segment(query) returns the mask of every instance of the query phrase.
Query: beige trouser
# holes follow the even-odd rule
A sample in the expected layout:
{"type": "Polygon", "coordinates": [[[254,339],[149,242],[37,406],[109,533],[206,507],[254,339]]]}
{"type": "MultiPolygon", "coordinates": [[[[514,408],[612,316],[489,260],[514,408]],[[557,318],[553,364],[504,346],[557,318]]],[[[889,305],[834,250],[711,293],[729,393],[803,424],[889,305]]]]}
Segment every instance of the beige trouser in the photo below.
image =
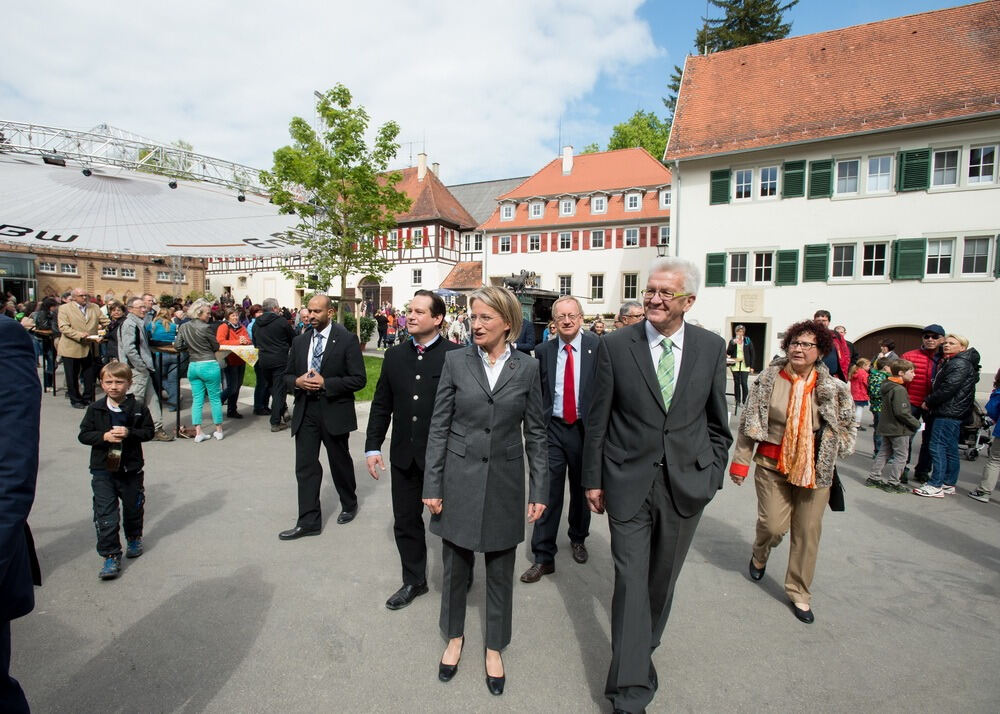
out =
{"type": "Polygon", "coordinates": [[[829,499],[830,488],[808,489],[791,485],[783,475],[757,463],[755,474],[755,483],[758,500],[758,518],[752,558],[759,564],[765,565],[772,548],[780,544],[786,532],[791,531],[789,560],[785,580],[785,592],[792,602],[809,604],[811,599],[809,587],[813,579],[822,527],[822,518],[829,499]]]}

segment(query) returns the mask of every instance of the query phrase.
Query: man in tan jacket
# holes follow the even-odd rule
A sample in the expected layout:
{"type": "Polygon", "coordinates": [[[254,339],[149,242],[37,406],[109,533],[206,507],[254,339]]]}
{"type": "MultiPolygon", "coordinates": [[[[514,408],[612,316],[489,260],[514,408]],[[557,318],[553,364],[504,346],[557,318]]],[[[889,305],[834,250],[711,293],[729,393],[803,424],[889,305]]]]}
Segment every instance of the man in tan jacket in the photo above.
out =
{"type": "Polygon", "coordinates": [[[95,381],[98,364],[97,353],[97,346],[101,338],[98,332],[109,324],[109,318],[102,314],[97,304],[90,303],[88,294],[83,288],[73,288],[69,301],[60,306],[58,312],[58,325],[61,336],[57,349],[64,365],[67,392],[74,408],[85,409],[95,399],[95,381]],[[80,392],[80,379],[83,379],[83,393],[80,392]]]}

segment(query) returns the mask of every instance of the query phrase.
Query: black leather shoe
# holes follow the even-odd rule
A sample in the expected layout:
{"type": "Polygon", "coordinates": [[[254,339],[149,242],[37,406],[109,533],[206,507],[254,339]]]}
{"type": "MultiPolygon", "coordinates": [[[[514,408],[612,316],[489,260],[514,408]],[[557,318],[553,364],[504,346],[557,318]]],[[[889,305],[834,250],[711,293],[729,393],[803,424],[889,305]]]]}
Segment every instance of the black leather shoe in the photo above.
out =
{"type": "Polygon", "coordinates": [[[521,582],[528,583],[534,583],[539,581],[543,575],[552,574],[555,569],[553,563],[533,563],[520,577],[521,582]]]}
{"type": "Polygon", "coordinates": [[[227,418],[238,419],[243,419],[244,417],[240,413],[236,412],[230,412],[232,413],[227,413],[227,418]]]}
{"type": "Polygon", "coordinates": [[[581,542],[579,543],[571,543],[572,555],[573,559],[576,563],[583,564],[587,562],[589,556],[585,543],[581,542]]]}
{"type": "Polygon", "coordinates": [[[418,585],[404,585],[391,596],[386,602],[386,607],[391,610],[399,610],[409,605],[418,596],[425,594],[429,591],[426,582],[418,585]]]}
{"type": "Polygon", "coordinates": [[[336,520],[337,524],[346,524],[351,522],[356,516],[359,510],[359,506],[356,506],[352,511],[348,511],[344,510],[339,514],[336,520]]]}
{"type": "Polygon", "coordinates": [[[748,566],[749,577],[755,581],[760,581],[763,577],[765,573],[766,565],[765,567],[757,568],[754,564],[752,556],[748,566]]]}
{"type": "Polygon", "coordinates": [[[811,609],[803,610],[797,607],[795,603],[791,603],[792,610],[798,620],[806,624],[812,624],[815,619],[813,611],[811,609]]]}
{"type": "MultiPolygon", "coordinates": [[[[452,665],[446,664],[439,662],[439,680],[443,682],[448,682],[455,676],[458,666],[458,662],[452,665]]],[[[464,647],[464,636],[463,636],[461,645],[459,662],[461,657],[461,652],[464,647]]]]}
{"type": "MultiPolygon", "coordinates": [[[[505,683],[505,675],[494,677],[489,675],[487,670],[486,675],[486,684],[489,691],[493,696],[498,696],[503,694],[505,683]]],[[[484,670],[485,668],[485,662],[484,664],[484,670]]]]}
{"type": "Polygon", "coordinates": [[[292,540],[307,536],[312,536],[319,535],[322,529],[307,529],[297,526],[293,528],[279,533],[279,540],[292,540]]]}

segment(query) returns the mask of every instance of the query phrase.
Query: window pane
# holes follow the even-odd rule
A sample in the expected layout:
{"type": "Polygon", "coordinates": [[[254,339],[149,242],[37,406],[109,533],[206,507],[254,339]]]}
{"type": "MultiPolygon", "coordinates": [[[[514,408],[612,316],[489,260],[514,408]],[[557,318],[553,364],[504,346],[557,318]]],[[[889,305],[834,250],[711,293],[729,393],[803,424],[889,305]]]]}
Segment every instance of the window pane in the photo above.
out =
{"type": "Polygon", "coordinates": [[[638,292],[637,288],[638,284],[638,274],[634,273],[624,273],[623,290],[623,300],[633,300],[637,299],[638,292]]]}
{"type": "Polygon", "coordinates": [[[837,162],[837,194],[857,193],[858,187],[858,182],[859,160],[837,162]]]}
{"type": "Polygon", "coordinates": [[[929,275],[951,275],[952,247],[952,239],[936,239],[927,241],[927,268],[926,273],[929,275]]]}
{"type": "Polygon", "coordinates": [[[982,147],[972,148],[970,152],[969,183],[991,183],[993,180],[993,174],[995,162],[996,150],[996,146],[982,147]]]}
{"type": "Polygon", "coordinates": [[[751,198],[753,172],[750,168],[743,170],[737,170],[735,173],[735,199],[747,199],[751,198]]]}
{"type": "Polygon", "coordinates": [[[540,251],[541,239],[539,234],[535,234],[533,235],[529,235],[529,251],[535,252],[540,251]]]}
{"type": "Polygon", "coordinates": [[[499,251],[503,253],[509,253],[511,249],[511,236],[501,236],[499,244],[499,251]]]}
{"type": "Polygon", "coordinates": [[[936,186],[951,185],[957,185],[958,150],[952,150],[950,151],[935,152],[932,184],[936,186]]]}
{"type": "Polygon", "coordinates": [[[777,193],[777,178],[778,168],[776,167],[765,167],[760,170],[760,197],[766,197],[775,196],[777,193]]]}
{"type": "Polygon", "coordinates": [[[833,252],[832,277],[853,277],[854,257],[855,246],[851,245],[833,246],[833,252]]]}
{"type": "Polygon", "coordinates": [[[773,258],[773,253],[755,253],[755,263],[754,282],[772,282],[773,258]]]}
{"type": "Polygon", "coordinates": [[[891,190],[891,156],[870,157],[868,165],[868,177],[867,192],[885,192],[891,190]]]}
{"type": "Polygon", "coordinates": [[[884,277],[886,273],[886,264],[887,244],[881,243],[877,244],[864,244],[862,275],[866,277],[884,277]]]}
{"type": "Polygon", "coordinates": [[[748,253],[734,253],[730,255],[730,282],[735,283],[743,283],[747,281],[748,257],[748,253]]]}
{"type": "Polygon", "coordinates": [[[571,237],[571,233],[567,232],[563,232],[559,234],[559,250],[570,250],[572,243],[571,237]]]}
{"type": "Polygon", "coordinates": [[[572,292],[572,277],[567,275],[563,275],[559,277],[559,291],[560,295],[570,295],[572,292]]]}
{"type": "Polygon", "coordinates": [[[591,248],[604,248],[604,234],[603,230],[592,230],[591,233],[591,248]]]}
{"type": "Polygon", "coordinates": [[[989,238],[985,237],[977,237],[975,238],[966,238],[964,242],[964,252],[963,257],[962,272],[966,274],[985,274],[988,268],[989,238]]]}
{"type": "Polygon", "coordinates": [[[603,275],[591,275],[591,299],[596,300],[603,300],[603,275]]]}
{"type": "Polygon", "coordinates": [[[627,247],[633,247],[638,246],[638,228],[630,228],[625,230],[625,236],[624,245],[627,247]]]}
{"type": "Polygon", "coordinates": [[[669,224],[659,227],[659,245],[668,245],[670,237],[670,228],[669,224]]]}

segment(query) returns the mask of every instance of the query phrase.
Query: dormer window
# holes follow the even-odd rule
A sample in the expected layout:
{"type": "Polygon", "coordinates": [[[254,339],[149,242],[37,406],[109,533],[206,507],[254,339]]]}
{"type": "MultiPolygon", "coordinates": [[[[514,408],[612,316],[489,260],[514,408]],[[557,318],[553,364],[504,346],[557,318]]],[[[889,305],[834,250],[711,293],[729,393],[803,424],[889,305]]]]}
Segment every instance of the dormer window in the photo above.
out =
{"type": "Polygon", "coordinates": [[[625,210],[630,211],[636,211],[640,209],[640,197],[639,193],[633,192],[625,195],[625,210]]]}
{"type": "Polygon", "coordinates": [[[661,189],[659,197],[660,199],[660,208],[663,209],[669,208],[671,204],[672,192],[670,188],[664,188],[666,189],[661,189]]]}
{"type": "Polygon", "coordinates": [[[591,212],[594,214],[602,214],[607,212],[607,196],[593,196],[591,199],[591,212]]]}
{"type": "Polygon", "coordinates": [[[575,213],[575,201],[572,199],[560,199],[560,216],[573,216],[575,213]]]}
{"type": "Polygon", "coordinates": [[[500,208],[500,217],[502,221],[508,221],[513,220],[514,216],[514,208],[515,208],[513,204],[502,204],[500,208]]]}
{"type": "Polygon", "coordinates": [[[529,214],[530,219],[538,219],[543,217],[544,209],[544,203],[540,201],[530,203],[529,214]]]}

